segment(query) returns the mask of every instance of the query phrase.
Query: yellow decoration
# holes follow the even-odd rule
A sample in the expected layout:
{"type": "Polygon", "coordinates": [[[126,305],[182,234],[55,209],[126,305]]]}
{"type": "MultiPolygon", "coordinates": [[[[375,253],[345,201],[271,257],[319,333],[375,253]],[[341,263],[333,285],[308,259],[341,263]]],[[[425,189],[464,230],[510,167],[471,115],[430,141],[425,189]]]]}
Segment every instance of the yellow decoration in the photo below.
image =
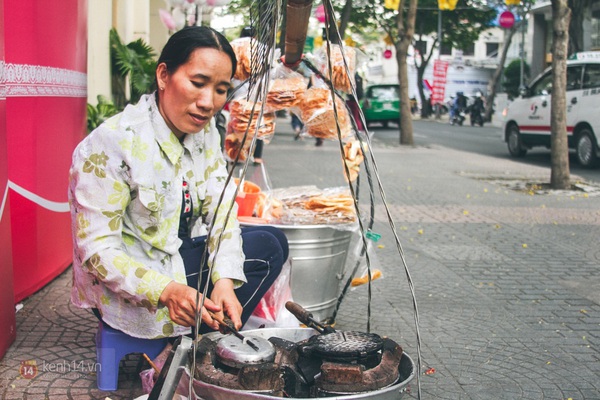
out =
{"type": "Polygon", "coordinates": [[[390,46],[394,44],[392,39],[390,35],[388,33],[384,38],[384,40],[383,38],[385,44],[390,46]]]}
{"type": "Polygon", "coordinates": [[[384,7],[388,9],[394,10],[398,10],[399,6],[400,0],[385,0],[384,3],[384,7]]]}
{"type": "Polygon", "coordinates": [[[314,48],[318,48],[322,46],[323,42],[323,40],[322,36],[318,35],[314,38],[313,46],[314,44],[314,48]]]}
{"type": "Polygon", "coordinates": [[[346,37],[344,41],[347,46],[351,46],[351,47],[355,46],[355,44],[354,40],[350,37],[348,37],[350,36],[346,37]]]}
{"type": "Polygon", "coordinates": [[[438,0],[438,8],[441,10],[450,10],[450,11],[455,9],[457,4],[458,0],[438,0]]]}
{"type": "Polygon", "coordinates": [[[522,2],[519,0],[505,0],[505,4],[511,6],[515,6],[520,4],[522,2]]]}

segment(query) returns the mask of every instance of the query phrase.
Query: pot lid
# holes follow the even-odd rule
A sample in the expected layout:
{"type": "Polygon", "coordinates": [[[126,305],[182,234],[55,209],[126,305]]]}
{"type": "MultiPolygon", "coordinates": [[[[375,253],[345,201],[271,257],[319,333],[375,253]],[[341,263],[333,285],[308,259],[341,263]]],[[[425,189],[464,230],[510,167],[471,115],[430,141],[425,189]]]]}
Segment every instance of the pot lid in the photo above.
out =
{"type": "Polygon", "coordinates": [[[246,336],[246,339],[251,341],[258,349],[257,351],[234,335],[230,335],[221,339],[218,343],[216,349],[216,354],[219,360],[226,365],[235,368],[239,368],[245,365],[261,364],[274,361],[276,352],[274,346],[266,339],[259,337],[246,336]]]}

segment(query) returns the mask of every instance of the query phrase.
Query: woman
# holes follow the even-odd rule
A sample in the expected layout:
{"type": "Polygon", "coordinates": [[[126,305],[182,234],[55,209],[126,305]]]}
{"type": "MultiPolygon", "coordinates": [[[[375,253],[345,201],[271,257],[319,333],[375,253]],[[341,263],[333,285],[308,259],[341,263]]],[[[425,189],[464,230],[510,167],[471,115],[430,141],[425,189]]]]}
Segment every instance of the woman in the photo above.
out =
{"type": "Polygon", "coordinates": [[[239,330],[278,275],[288,252],[287,242],[281,231],[269,227],[240,230],[234,198],[235,185],[225,186],[227,173],[213,116],[225,104],[236,61],[232,48],[222,35],[209,27],[190,27],[177,32],[169,39],[158,60],[156,71],[157,92],[142,97],[137,105],[129,105],[123,112],[108,120],[81,142],[74,152],[69,191],[73,227],[74,249],[72,302],[77,306],[92,309],[106,323],[132,336],[146,338],[170,337],[189,333],[197,311],[201,311],[202,325],[213,330],[220,328],[211,313],[228,316],[239,330]],[[208,266],[212,266],[209,293],[203,308],[196,301],[198,276],[207,233],[214,222],[208,244],[208,258],[202,268],[202,279],[207,279],[208,266]],[[222,195],[222,205],[216,208],[222,195]]]}

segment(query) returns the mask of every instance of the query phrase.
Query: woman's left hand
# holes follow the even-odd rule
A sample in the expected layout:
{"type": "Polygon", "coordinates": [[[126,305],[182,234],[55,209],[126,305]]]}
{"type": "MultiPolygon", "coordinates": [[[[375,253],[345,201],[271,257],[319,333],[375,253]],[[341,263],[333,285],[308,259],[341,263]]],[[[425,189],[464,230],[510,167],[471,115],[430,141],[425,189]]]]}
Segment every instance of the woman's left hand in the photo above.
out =
{"type": "Polygon", "coordinates": [[[236,328],[237,329],[241,329],[242,325],[241,316],[243,309],[234,291],[234,285],[232,279],[219,279],[214,285],[211,296],[211,300],[217,305],[221,305],[221,312],[217,315],[222,318],[225,314],[230,318],[236,328]]]}

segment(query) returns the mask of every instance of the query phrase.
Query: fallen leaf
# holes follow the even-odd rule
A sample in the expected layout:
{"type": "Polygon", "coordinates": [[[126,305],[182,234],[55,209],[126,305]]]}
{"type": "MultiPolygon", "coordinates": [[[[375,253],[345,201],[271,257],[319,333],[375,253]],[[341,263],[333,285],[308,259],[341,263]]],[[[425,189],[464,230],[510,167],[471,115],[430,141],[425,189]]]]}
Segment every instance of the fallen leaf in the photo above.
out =
{"type": "Polygon", "coordinates": [[[419,229],[418,232],[418,234],[422,235],[424,232],[424,230],[423,229],[419,229]]]}
{"type": "Polygon", "coordinates": [[[426,375],[431,375],[435,373],[436,372],[435,368],[432,367],[432,368],[427,369],[425,372],[426,375]]]}
{"type": "Polygon", "coordinates": [[[466,215],[464,216],[469,215],[469,211],[465,210],[464,209],[463,214],[466,215]]]}
{"type": "Polygon", "coordinates": [[[528,245],[524,243],[523,245],[522,243],[522,247],[524,248],[527,248],[528,246],[528,245]]]}

